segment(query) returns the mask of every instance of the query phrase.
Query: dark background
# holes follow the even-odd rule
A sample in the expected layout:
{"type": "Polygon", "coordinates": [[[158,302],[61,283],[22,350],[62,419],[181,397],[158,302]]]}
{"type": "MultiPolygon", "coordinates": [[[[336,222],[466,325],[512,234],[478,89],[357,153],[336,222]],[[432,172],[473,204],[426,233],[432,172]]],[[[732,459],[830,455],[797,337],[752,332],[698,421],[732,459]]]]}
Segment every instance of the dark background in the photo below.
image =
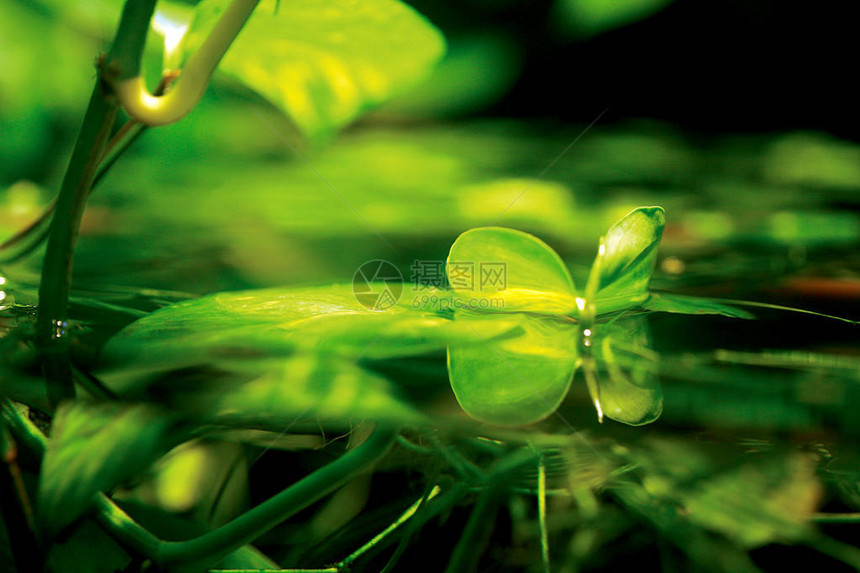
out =
{"type": "Polygon", "coordinates": [[[502,29],[517,38],[525,57],[523,72],[515,88],[487,114],[519,116],[551,116],[571,121],[590,122],[607,106],[612,106],[606,121],[646,117],[665,120],[699,132],[745,132],[793,128],[825,130],[845,138],[860,139],[855,110],[857,90],[854,84],[857,24],[848,2],[795,3],[764,0],[679,0],[643,20],[582,40],[561,37],[552,27],[551,2],[523,2],[503,1],[434,2],[419,0],[412,3],[449,33],[467,29],[502,29]]]}

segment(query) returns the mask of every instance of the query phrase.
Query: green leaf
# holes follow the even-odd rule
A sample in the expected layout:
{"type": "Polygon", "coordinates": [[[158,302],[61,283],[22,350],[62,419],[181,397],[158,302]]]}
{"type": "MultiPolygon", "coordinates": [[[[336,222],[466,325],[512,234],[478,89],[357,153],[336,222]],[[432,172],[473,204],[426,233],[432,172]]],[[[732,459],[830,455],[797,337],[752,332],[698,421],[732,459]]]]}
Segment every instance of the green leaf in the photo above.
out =
{"type": "Polygon", "coordinates": [[[598,255],[592,267],[587,287],[586,297],[593,297],[596,289],[595,305],[599,313],[613,312],[644,302],[648,297],[648,286],[656,261],[657,253],[665,222],[665,213],[661,206],[637,208],[613,225],[601,239],[598,255]]]}
{"type": "Polygon", "coordinates": [[[521,327],[506,337],[452,345],[448,348],[448,366],[450,381],[457,399],[464,411],[477,420],[492,424],[510,426],[530,424],[546,418],[558,408],[568,391],[577,363],[577,339],[579,331],[576,325],[543,317],[525,316],[521,327]]]}
{"type": "Polygon", "coordinates": [[[333,357],[309,353],[302,353],[284,360],[272,360],[235,365],[240,374],[243,368],[250,370],[248,381],[236,383],[230,380],[212,380],[207,384],[186,384],[175,387],[172,399],[175,407],[183,408],[192,415],[208,422],[246,427],[253,426],[280,432],[300,421],[318,420],[342,427],[349,427],[349,423],[365,419],[403,424],[418,424],[426,422],[424,416],[400,398],[387,380],[351,362],[333,357]]]}
{"type": "Polygon", "coordinates": [[[603,325],[595,325],[594,345],[598,366],[607,374],[599,379],[600,402],[605,416],[616,421],[633,426],[648,424],[658,419],[662,412],[663,404],[662,388],[657,375],[657,355],[650,350],[650,336],[646,321],[641,317],[634,317],[603,325]]]}
{"type": "MultiPolygon", "coordinates": [[[[326,135],[352,121],[365,109],[379,104],[397,92],[423,79],[445,52],[445,43],[441,34],[420,15],[407,5],[396,0],[292,0],[275,7],[274,1],[263,1],[220,63],[220,69],[245,83],[287,114],[304,134],[314,137],[326,135]]],[[[227,5],[224,0],[204,0],[198,7],[184,42],[187,53],[192,52],[204,39],[227,5]]]]}
{"type": "Polygon", "coordinates": [[[673,0],[558,0],[553,9],[555,17],[560,20],[559,25],[563,31],[575,37],[586,38],[632,23],[652,15],[671,4],[673,0]]]}
{"type": "Polygon", "coordinates": [[[553,314],[569,314],[576,308],[574,283],[566,266],[554,250],[545,243],[532,235],[512,229],[497,227],[482,227],[463,232],[451,247],[446,266],[447,277],[452,288],[460,297],[470,299],[486,299],[502,301],[498,308],[507,312],[520,311],[553,314]],[[504,273],[504,283],[495,280],[497,271],[504,273]]]}
{"type": "Polygon", "coordinates": [[[108,490],[142,471],[182,439],[173,419],[154,407],[143,405],[127,405],[116,403],[100,404],[78,401],[61,405],[54,419],[52,433],[43,462],[38,494],[39,514],[49,534],[54,534],[85,512],[98,492],[108,490]]]}
{"type": "MultiPolygon", "coordinates": [[[[103,351],[100,379],[124,397],[155,397],[208,422],[267,426],[279,431],[298,417],[311,416],[337,421],[363,418],[418,422],[424,418],[396,396],[389,382],[355,363],[443,351],[448,344],[494,338],[519,327],[522,316],[472,315],[454,321],[449,313],[427,312],[420,304],[425,294],[452,296],[444,291],[427,290],[417,299],[411,299],[411,293],[404,293],[399,303],[385,310],[369,310],[357,301],[351,285],[297,289],[268,289],[217,294],[163,308],[127,327],[109,342],[103,351]],[[191,374],[202,373],[203,379],[191,374]]],[[[373,288],[386,285],[372,282],[373,288]]]]}
{"type": "Polygon", "coordinates": [[[711,314],[720,315],[732,318],[753,319],[754,315],[746,311],[710,298],[696,297],[665,293],[652,293],[649,298],[641,305],[647,310],[663,312],[698,315],[705,314],[711,314]]]}
{"type": "Polygon", "coordinates": [[[426,80],[398,96],[384,107],[384,114],[405,114],[409,116],[459,117],[484,110],[504,95],[518,79],[522,66],[520,47],[506,34],[481,29],[467,34],[448,34],[448,51],[445,57],[426,80]]]}
{"type": "Polygon", "coordinates": [[[685,496],[684,507],[691,522],[724,535],[744,547],[753,548],[773,542],[789,543],[808,539],[814,534],[809,519],[818,506],[823,491],[816,473],[816,462],[814,456],[797,452],[775,456],[755,464],[745,464],[734,471],[721,473],[685,496]]]}
{"type": "MultiPolygon", "coordinates": [[[[143,375],[198,366],[214,366],[243,360],[267,368],[272,364],[262,360],[268,358],[284,358],[299,350],[338,355],[353,359],[382,359],[444,350],[449,342],[499,335],[518,326],[518,317],[474,317],[471,322],[455,321],[444,314],[422,310],[423,296],[447,297],[451,293],[429,289],[417,295],[407,290],[401,296],[399,303],[385,310],[370,310],[358,302],[350,284],[298,289],[279,288],[221,293],[183,302],[161,309],[130,325],[111,339],[102,352],[100,375],[111,388],[124,395],[133,394],[143,375]]],[[[381,288],[386,285],[373,283],[370,287],[381,288]]]]}

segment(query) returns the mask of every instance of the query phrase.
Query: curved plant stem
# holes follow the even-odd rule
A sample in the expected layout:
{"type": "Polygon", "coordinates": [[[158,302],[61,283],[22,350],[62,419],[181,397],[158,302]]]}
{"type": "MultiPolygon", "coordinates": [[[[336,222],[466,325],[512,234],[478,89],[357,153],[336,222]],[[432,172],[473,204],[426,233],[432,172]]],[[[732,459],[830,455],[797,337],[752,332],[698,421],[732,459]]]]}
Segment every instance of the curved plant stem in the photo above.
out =
{"type": "Polygon", "coordinates": [[[188,59],[175,86],[166,94],[159,97],[148,92],[139,70],[132,74],[121,73],[110,80],[123,107],[130,116],[147,125],[165,125],[179,120],[191,111],[200,100],[216,67],[251,15],[260,0],[233,0],[210,33],[197,50],[188,59]]]}
{"type": "Polygon", "coordinates": [[[113,536],[123,543],[151,558],[158,566],[192,564],[198,567],[211,566],[236,548],[252,540],[294,514],[322,498],[358,475],[367,471],[385,454],[398,435],[398,430],[379,426],[363,444],[297,482],[288,488],[221,527],[192,540],[177,542],[160,541],[136,523],[106,497],[100,498],[97,518],[113,536]]]}
{"type": "MultiPolygon", "coordinates": [[[[370,470],[387,452],[398,436],[400,429],[380,426],[376,428],[368,439],[359,446],[312,473],[276,495],[217,529],[191,540],[174,542],[160,540],[130,517],[105,494],[97,495],[95,517],[108,533],[131,550],[150,559],[158,566],[192,564],[200,568],[215,564],[238,547],[256,538],[284,520],[324,497],[358,475],[370,470]]],[[[47,446],[47,439],[30,421],[24,418],[11,402],[4,400],[0,405],[0,412],[17,441],[40,457],[44,456],[47,446]]]]}

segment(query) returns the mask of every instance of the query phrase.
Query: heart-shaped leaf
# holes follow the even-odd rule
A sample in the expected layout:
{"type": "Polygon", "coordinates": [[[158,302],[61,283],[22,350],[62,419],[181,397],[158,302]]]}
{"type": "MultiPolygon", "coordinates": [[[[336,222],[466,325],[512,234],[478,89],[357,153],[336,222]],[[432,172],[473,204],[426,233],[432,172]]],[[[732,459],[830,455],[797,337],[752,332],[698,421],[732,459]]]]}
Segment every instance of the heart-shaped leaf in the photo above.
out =
{"type": "MultiPolygon", "coordinates": [[[[262,1],[221,62],[219,69],[237,78],[285,112],[306,136],[323,136],[347,124],[368,108],[379,104],[397,92],[416,83],[425,77],[445,52],[445,43],[441,34],[410,6],[396,0],[293,0],[280,2],[262,1]]],[[[229,3],[224,0],[205,0],[200,3],[183,43],[187,54],[191,52],[203,41],[229,3]]]]}
{"type": "Polygon", "coordinates": [[[569,314],[576,308],[574,283],[567,268],[556,252],[541,240],[527,233],[511,229],[498,227],[482,227],[469,230],[460,235],[451,247],[446,266],[447,277],[452,288],[461,298],[476,299],[494,299],[502,302],[494,307],[508,312],[519,311],[552,314],[569,314]]]}
{"type": "Polygon", "coordinates": [[[524,316],[522,326],[505,337],[450,345],[448,351],[448,367],[451,384],[458,401],[465,412],[474,418],[487,423],[510,426],[530,424],[541,420],[555,412],[567,393],[577,364],[577,343],[578,329],[576,325],[545,317],[524,316]]]}
{"type": "Polygon", "coordinates": [[[98,492],[108,490],[144,470],[163,454],[182,440],[185,434],[178,430],[175,421],[161,410],[147,405],[126,405],[117,403],[99,404],[77,401],[60,406],[54,419],[52,433],[43,462],[39,486],[39,513],[50,534],[56,533],[87,510],[98,492]]]}
{"type": "Polygon", "coordinates": [[[598,254],[592,267],[587,287],[586,298],[593,298],[598,313],[614,312],[644,302],[648,297],[648,285],[656,262],[657,252],[665,223],[665,213],[661,206],[637,208],[613,225],[601,240],[598,254]]]}

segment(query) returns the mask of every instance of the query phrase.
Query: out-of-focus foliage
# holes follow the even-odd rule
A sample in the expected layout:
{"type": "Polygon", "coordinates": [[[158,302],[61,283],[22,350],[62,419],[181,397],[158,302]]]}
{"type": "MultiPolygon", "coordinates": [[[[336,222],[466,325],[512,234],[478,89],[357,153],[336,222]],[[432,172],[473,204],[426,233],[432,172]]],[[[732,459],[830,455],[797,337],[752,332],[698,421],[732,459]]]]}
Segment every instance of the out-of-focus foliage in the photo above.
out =
{"type": "Polygon", "coordinates": [[[448,50],[444,58],[434,69],[430,76],[416,86],[393,98],[380,112],[381,116],[432,117],[444,117],[461,116],[480,112],[500,99],[514,84],[521,70],[523,57],[514,40],[502,32],[480,31],[460,36],[456,35],[447,37],[448,50]]]}
{"type": "Polygon", "coordinates": [[[647,17],[657,12],[671,4],[673,0],[557,0],[553,8],[559,29],[568,35],[579,38],[591,37],[615,28],[626,25],[647,17]]]}
{"type": "MultiPolygon", "coordinates": [[[[286,2],[262,2],[220,64],[220,70],[237,78],[265,97],[288,115],[305,135],[317,137],[327,135],[356,118],[362,111],[387,99],[394,93],[424,78],[444,52],[444,40],[440,33],[409,7],[396,0],[374,0],[357,3],[348,1],[322,2],[310,0],[286,2]]],[[[205,0],[197,8],[183,45],[187,53],[192,53],[207,35],[228,3],[223,0],[205,0]]]]}
{"type": "MultiPolygon", "coordinates": [[[[613,107],[589,130],[556,121],[596,88],[582,83],[560,111],[537,100],[527,114],[506,97],[535,78],[534,61],[551,60],[553,84],[575,82],[581,61],[556,56],[561,47],[602,45],[670,5],[666,0],[611,2],[559,0],[535,8],[514,2],[413,3],[428,19],[395,2],[335,3],[309,11],[312,1],[265,4],[222,69],[276,105],[270,107],[219,73],[197,111],[179,124],[149,131],[121,158],[90,198],[77,251],[69,330],[80,402],[63,405],[55,416],[43,466],[23,439],[17,443],[24,486],[51,531],[64,528],[47,558],[50,571],[119,571],[141,556],[117,543],[87,516],[95,492],[105,490],[133,517],[162,539],[184,539],[206,532],[320,468],[364,438],[362,420],[404,424],[403,436],[373,473],[270,531],[258,547],[242,546],[220,565],[227,570],[328,566],[396,523],[406,506],[421,500],[413,517],[349,566],[354,570],[382,571],[393,554],[397,570],[444,569],[451,554],[484,555],[478,569],[513,567],[573,572],[642,567],[727,571],[776,570],[799,554],[823,569],[860,568],[847,525],[816,525],[827,514],[860,511],[857,325],[765,306],[734,307],[717,298],[752,298],[856,318],[860,293],[860,145],[847,139],[785,124],[764,134],[708,135],[648,120],[619,120],[625,111],[613,107]],[[409,272],[418,260],[441,263],[458,235],[467,260],[479,261],[492,251],[529,269],[508,279],[543,293],[511,312],[464,312],[434,306],[453,291],[418,288],[409,272]],[[582,324],[536,312],[571,309],[585,293],[600,235],[638,204],[666,207],[665,229],[654,211],[609,235],[596,285],[621,291],[622,305],[605,306],[591,339],[601,403],[612,422],[598,426],[582,374],[582,324]],[[385,258],[407,278],[400,304],[384,311],[366,309],[345,284],[363,261],[385,258]],[[465,242],[486,225],[517,228],[545,239],[559,254],[533,239],[465,242]],[[440,25],[450,49],[433,72],[443,44],[428,22],[440,25]],[[354,123],[359,114],[392,95],[392,101],[354,123]],[[157,460],[188,433],[196,438],[157,460]],[[375,19],[389,9],[400,24],[375,19]],[[360,13],[347,23],[341,6],[360,13]],[[318,140],[304,144],[294,128],[318,140]]],[[[0,0],[0,240],[35,220],[57,188],[93,81],[94,59],[112,37],[120,1],[0,0]]],[[[32,341],[40,252],[0,274],[0,388],[47,431],[47,398],[32,341]]],[[[14,558],[27,527],[15,489],[5,477],[0,483],[0,559],[14,558]]],[[[151,86],[161,70],[162,39],[151,31],[144,67],[151,86]]],[[[219,3],[203,1],[186,48],[191,48],[219,3]]]]}
{"type": "Polygon", "coordinates": [[[156,409],[144,405],[128,406],[117,404],[88,404],[84,402],[75,402],[60,409],[54,420],[52,439],[49,444],[40,478],[39,491],[39,510],[46,532],[50,535],[54,535],[89,508],[98,492],[111,489],[126,479],[132,478],[147,467],[180,440],[173,420],[156,409]]]}

